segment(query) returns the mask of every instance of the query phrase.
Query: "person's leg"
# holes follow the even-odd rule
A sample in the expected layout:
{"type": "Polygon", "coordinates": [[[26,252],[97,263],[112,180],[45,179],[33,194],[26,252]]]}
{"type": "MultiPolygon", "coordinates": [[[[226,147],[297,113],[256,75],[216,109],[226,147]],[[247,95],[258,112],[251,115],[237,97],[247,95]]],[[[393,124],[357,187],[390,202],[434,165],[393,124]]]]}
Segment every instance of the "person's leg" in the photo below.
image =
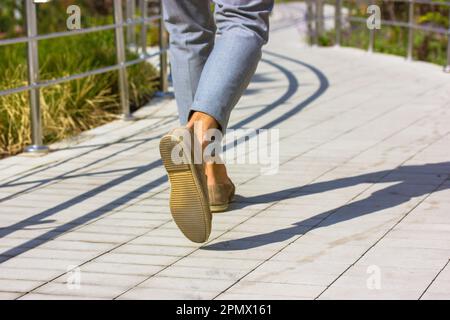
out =
{"type": "Polygon", "coordinates": [[[212,13],[210,9],[210,0],[163,0],[163,6],[164,20],[166,28],[170,35],[170,45],[169,54],[172,67],[172,75],[180,121],[182,125],[186,125],[188,121],[190,111],[201,75],[205,64],[213,47],[214,43],[216,29],[212,13]]]}
{"type": "MultiPolygon", "coordinates": [[[[268,41],[269,15],[273,7],[273,0],[215,0],[215,12],[218,35],[213,49],[203,69],[191,109],[191,117],[188,126],[193,127],[195,121],[200,121],[205,123],[202,127],[206,130],[219,127],[225,133],[230,114],[247,87],[261,58],[261,48],[268,41]]],[[[224,164],[206,163],[205,167],[209,185],[226,184],[230,181],[224,164]]]]}
{"type": "MultiPolygon", "coordinates": [[[[172,71],[179,116],[181,124],[185,125],[189,128],[193,128],[195,122],[200,122],[205,131],[212,128],[218,128],[219,124],[212,116],[199,112],[190,114],[191,108],[203,68],[213,48],[216,28],[210,6],[210,0],[190,1],[163,0],[164,10],[164,17],[165,25],[170,35],[170,58],[172,65],[172,71]]],[[[207,164],[205,167],[208,178],[208,184],[214,184],[229,180],[224,165],[215,165],[207,164]]],[[[201,129],[200,135],[205,132],[201,129]]]]}
{"type": "MultiPolygon", "coordinates": [[[[214,44],[215,32],[216,31],[212,13],[210,9],[210,0],[163,0],[164,17],[165,25],[170,35],[170,48],[169,53],[172,66],[172,74],[180,121],[182,125],[186,125],[202,71],[214,44]]],[[[168,175],[171,187],[170,194],[170,209],[175,222],[186,237],[195,242],[205,242],[208,238],[211,231],[212,216],[209,206],[208,193],[203,165],[196,165],[192,163],[190,148],[192,144],[190,131],[183,128],[176,128],[163,137],[160,142],[160,151],[162,160],[168,175]],[[182,162],[175,161],[176,156],[182,157],[182,162]],[[176,155],[172,154],[176,149],[176,155]]]]}
{"type": "Polygon", "coordinates": [[[262,46],[268,41],[269,15],[273,7],[273,0],[215,0],[215,19],[218,31],[214,47],[207,60],[202,72],[191,109],[191,113],[198,111],[211,116],[218,122],[222,131],[226,131],[230,114],[247,87],[261,58],[262,46]]]}
{"type": "MultiPolygon", "coordinates": [[[[203,0],[182,1],[172,0],[165,0],[165,22],[171,36],[171,56],[173,69],[175,93],[180,114],[181,123],[190,128],[200,127],[201,131],[195,133],[204,146],[204,135],[208,129],[219,128],[225,133],[231,111],[236,104],[249,83],[252,76],[261,57],[261,47],[267,41],[268,27],[268,18],[274,0],[216,0],[216,22],[220,34],[215,42],[210,36],[214,34],[209,9],[209,1],[203,0]]],[[[224,188],[206,188],[205,174],[203,165],[173,161],[180,156],[184,159],[190,159],[192,155],[186,145],[190,138],[184,136],[186,129],[175,129],[160,140],[161,157],[168,174],[171,187],[170,208],[175,221],[183,233],[194,242],[203,242],[207,240],[211,231],[212,210],[226,209],[230,200],[234,194],[234,187],[231,182],[224,188]],[[218,199],[226,199],[225,203],[208,203],[208,192],[218,199]]],[[[226,174],[225,166],[211,167],[210,173],[214,178],[226,174]]]]}
{"type": "MultiPolygon", "coordinates": [[[[202,150],[207,146],[207,141],[204,140],[205,135],[208,130],[213,129],[219,129],[220,125],[215,118],[205,113],[196,111],[191,114],[187,127],[191,130],[195,128],[195,132],[197,136],[197,140],[202,142],[202,150]]],[[[226,168],[223,163],[219,163],[212,161],[205,161],[205,173],[207,177],[207,183],[209,186],[213,185],[229,183],[230,179],[228,176],[226,168]]]]}

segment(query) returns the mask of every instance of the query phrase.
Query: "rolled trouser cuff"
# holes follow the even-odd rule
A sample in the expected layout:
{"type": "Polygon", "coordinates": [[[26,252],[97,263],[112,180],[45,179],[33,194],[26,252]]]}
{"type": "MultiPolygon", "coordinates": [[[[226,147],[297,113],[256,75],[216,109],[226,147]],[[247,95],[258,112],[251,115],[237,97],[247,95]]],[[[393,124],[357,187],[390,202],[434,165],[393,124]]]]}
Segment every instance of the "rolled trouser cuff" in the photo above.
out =
{"type": "Polygon", "coordinates": [[[228,106],[217,106],[217,101],[201,101],[195,100],[190,110],[190,116],[195,112],[201,112],[206,114],[212,117],[217,121],[220,126],[220,131],[225,132],[228,126],[231,110],[228,106]]]}

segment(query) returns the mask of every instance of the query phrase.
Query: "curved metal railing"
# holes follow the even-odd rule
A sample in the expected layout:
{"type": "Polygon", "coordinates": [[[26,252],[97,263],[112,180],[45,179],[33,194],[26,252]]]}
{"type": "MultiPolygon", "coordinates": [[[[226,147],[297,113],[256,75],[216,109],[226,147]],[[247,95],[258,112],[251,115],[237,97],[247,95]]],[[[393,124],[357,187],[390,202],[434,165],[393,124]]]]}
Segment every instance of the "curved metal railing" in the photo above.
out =
{"type": "MultiPolygon", "coordinates": [[[[39,99],[40,89],[69,81],[113,71],[117,71],[119,75],[120,102],[124,119],[131,119],[127,71],[128,67],[145,61],[157,55],[160,59],[160,91],[167,92],[168,86],[168,67],[167,58],[168,38],[163,26],[161,15],[162,5],[159,0],[160,15],[147,16],[147,0],[139,0],[141,18],[134,18],[135,0],[126,0],[126,18],[123,17],[122,0],[114,0],[114,24],[92,27],[79,30],[59,32],[43,35],[37,35],[36,3],[32,0],[25,0],[26,8],[27,37],[0,40],[0,46],[23,43],[27,43],[28,85],[4,90],[0,90],[0,96],[28,91],[31,117],[31,131],[32,145],[25,148],[25,152],[48,152],[48,148],[43,145],[41,111],[39,99]],[[40,80],[39,73],[38,44],[40,40],[52,39],[62,37],[72,36],[115,29],[117,64],[69,76],[47,80],[40,80]],[[126,62],[125,53],[124,27],[141,25],[140,44],[142,51],[140,58],[126,62]],[[144,26],[155,21],[159,21],[160,34],[159,51],[154,54],[147,54],[147,30],[144,26]]],[[[415,30],[421,30],[446,35],[448,39],[447,48],[447,63],[443,70],[450,73],[450,29],[432,27],[415,24],[414,19],[414,4],[424,4],[449,7],[449,21],[450,19],[450,2],[437,2],[422,0],[382,0],[383,1],[408,2],[408,22],[403,22],[387,20],[381,20],[381,24],[402,27],[408,28],[407,59],[412,60],[413,42],[413,35],[415,30]]],[[[325,20],[323,13],[323,0],[307,0],[307,11],[308,29],[313,43],[318,44],[318,38],[320,31],[320,23],[325,20]]],[[[336,45],[340,46],[343,19],[342,12],[342,6],[343,0],[335,0],[335,13],[336,45]]],[[[372,29],[369,33],[369,44],[367,50],[372,53],[374,45],[376,31],[372,29]]],[[[347,16],[347,21],[366,23],[365,18],[347,16]]],[[[132,33],[128,32],[127,37],[134,37],[132,33]]],[[[373,2],[366,0],[369,4],[373,2]]]]}
{"type": "MultiPolygon", "coordinates": [[[[25,148],[25,152],[38,153],[48,153],[48,148],[43,144],[41,110],[39,97],[40,89],[57,84],[114,71],[119,72],[119,81],[120,101],[124,120],[131,119],[127,70],[131,66],[145,61],[159,54],[160,62],[160,90],[166,93],[168,89],[168,71],[167,56],[168,38],[163,26],[161,15],[162,9],[161,1],[159,1],[160,15],[147,16],[147,0],[139,0],[141,18],[134,18],[135,0],[127,0],[126,19],[123,17],[122,0],[114,0],[114,24],[92,27],[78,30],[59,32],[38,36],[37,25],[36,5],[40,1],[26,0],[25,4],[27,37],[0,40],[0,46],[16,44],[27,43],[28,85],[4,90],[0,90],[0,96],[8,95],[28,91],[31,117],[31,134],[32,144],[25,148]],[[39,71],[38,44],[40,40],[59,38],[102,31],[115,30],[115,41],[117,64],[77,74],[50,80],[40,80],[39,71]],[[128,26],[135,26],[141,24],[140,45],[142,49],[142,53],[138,59],[126,61],[126,53],[124,33],[124,28],[128,26]],[[155,21],[159,21],[160,34],[159,51],[153,54],[147,54],[147,29],[146,25],[155,21]]],[[[128,37],[133,36],[128,33],[128,37]]]]}
{"type": "MultiPolygon", "coordinates": [[[[438,2],[423,0],[379,0],[385,2],[400,2],[408,4],[408,22],[405,22],[381,19],[381,25],[404,27],[408,30],[406,57],[409,61],[413,59],[413,48],[414,30],[420,30],[443,35],[447,35],[447,62],[444,68],[445,72],[450,73],[450,28],[437,27],[415,24],[414,8],[416,4],[425,4],[435,6],[449,7],[449,24],[450,22],[450,2],[438,2]]],[[[325,20],[323,12],[323,0],[307,0],[307,11],[308,29],[310,33],[311,42],[318,46],[318,38],[321,32],[320,23],[325,20]]],[[[343,21],[342,11],[343,7],[343,0],[335,0],[335,16],[334,14],[336,35],[335,44],[341,46],[341,37],[343,21]]],[[[368,51],[373,52],[376,30],[371,28],[368,34],[369,38],[368,51]]],[[[348,16],[346,21],[361,23],[366,23],[367,19],[359,17],[348,16]]],[[[376,2],[369,0],[365,1],[369,4],[373,4],[376,2]]]]}

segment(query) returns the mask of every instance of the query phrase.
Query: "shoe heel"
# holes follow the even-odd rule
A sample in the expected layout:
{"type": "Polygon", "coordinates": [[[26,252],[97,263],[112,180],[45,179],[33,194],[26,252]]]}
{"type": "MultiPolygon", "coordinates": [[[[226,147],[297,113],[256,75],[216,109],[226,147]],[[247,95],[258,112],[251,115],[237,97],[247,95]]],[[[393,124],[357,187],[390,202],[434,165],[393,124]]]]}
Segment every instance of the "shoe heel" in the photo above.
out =
{"type": "Polygon", "coordinates": [[[189,164],[186,153],[183,153],[183,163],[178,164],[173,162],[172,155],[172,149],[182,142],[169,135],[162,138],[160,142],[160,152],[162,160],[168,174],[171,187],[170,202],[170,208],[172,216],[175,222],[184,235],[193,242],[200,243],[206,242],[209,237],[211,230],[211,213],[210,213],[207,199],[201,190],[199,183],[194,176],[194,165],[189,164]]]}
{"type": "Polygon", "coordinates": [[[188,159],[183,158],[183,163],[178,164],[173,162],[172,155],[172,151],[180,142],[175,140],[170,136],[166,136],[161,139],[160,146],[160,152],[161,156],[164,166],[168,172],[181,171],[186,171],[191,170],[188,163],[188,159]]]}

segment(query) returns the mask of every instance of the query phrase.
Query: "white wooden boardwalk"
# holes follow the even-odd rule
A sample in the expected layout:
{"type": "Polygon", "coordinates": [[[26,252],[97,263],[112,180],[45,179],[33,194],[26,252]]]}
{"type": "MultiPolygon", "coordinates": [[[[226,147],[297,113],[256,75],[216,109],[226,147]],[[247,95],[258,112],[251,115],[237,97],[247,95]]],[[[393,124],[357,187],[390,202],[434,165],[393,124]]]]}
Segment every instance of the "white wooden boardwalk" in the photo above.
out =
{"type": "Polygon", "coordinates": [[[263,176],[256,165],[231,165],[230,172],[238,187],[238,198],[231,211],[215,215],[211,240],[202,246],[191,243],[183,237],[171,220],[168,207],[168,183],[159,159],[158,138],[177,124],[176,108],[173,100],[154,101],[136,115],[140,120],[133,122],[118,121],[84,134],[74,141],[53,146],[56,151],[41,158],[18,156],[0,161],[0,299],[7,299],[297,299],[398,299],[450,299],[450,75],[443,73],[440,67],[418,62],[408,63],[401,58],[342,48],[310,48],[303,44],[297,28],[275,22],[272,36],[254,80],[232,116],[231,127],[280,129],[280,170],[276,176],[263,176]]]}

